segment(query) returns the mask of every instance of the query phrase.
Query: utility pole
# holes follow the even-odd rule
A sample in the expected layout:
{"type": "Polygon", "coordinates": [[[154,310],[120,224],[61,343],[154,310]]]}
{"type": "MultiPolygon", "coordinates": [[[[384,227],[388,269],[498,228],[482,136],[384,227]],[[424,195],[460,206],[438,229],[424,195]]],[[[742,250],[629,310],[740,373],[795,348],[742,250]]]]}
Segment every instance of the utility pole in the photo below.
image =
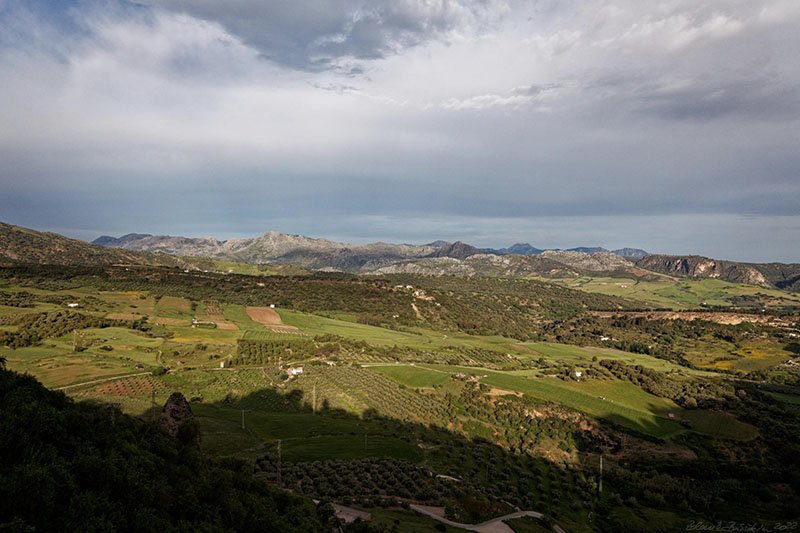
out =
{"type": "Polygon", "coordinates": [[[279,484],[283,483],[282,482],[281,469],[281,441],[282,440],[278,439],[277,444],[277,479],[279,484]]]}
{"type": "Polygon", "coordinates": [[[602,493],[603,481],[603,456],[601,453],[600,460],[600,469],[599,488],[599,492],[602,493]]]}
{"type": "Polygon", "coordinates": [[[77,329],[73,329],[73,346],[72,351],[75,352],[77,351],[77,329]]]}

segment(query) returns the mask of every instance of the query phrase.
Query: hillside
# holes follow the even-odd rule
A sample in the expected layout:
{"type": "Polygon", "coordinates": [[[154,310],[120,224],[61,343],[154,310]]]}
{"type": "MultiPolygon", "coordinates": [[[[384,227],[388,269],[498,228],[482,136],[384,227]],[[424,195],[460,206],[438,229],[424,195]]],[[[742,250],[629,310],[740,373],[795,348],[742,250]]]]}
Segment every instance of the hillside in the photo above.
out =
{"type": "Polygon", "coordinates": [[[552,278],[569,278],[588,275],[595,276],[624,277],[638,279],[659,279],[661,275],[642,270],[629,260],[609,252],[597,252],[592,254],[570,251],[545,251],[536,255],[499,255],[483,253],[469,256],[463,259],[448,257],[424,258],[412,261],[400,262],[377,269],[372,273],[381,274],[452,275],[465,276],[484,276],[514,278],[525,278],[533,276],[552,278]]]}
{"type": "MultiPolygon", "coordinates": [[[[274,489],[252,477],[252,468],[229,461],[225,464],[211,460],[192,446],[161,433],[155,426],[119,412],[117,407],[94,403],[76,403],[62,393],[48,390],[32,377],[5,370],[0,359],[0,479],[0,529],[8,531],[206,531],[330,531],[331,526],[310,500],[274,489]]],[[[195,424],[193,435],[199,434],[195,424]]]]}
{"type": "Polygon", "coordinates": [[[771,263],[766,264],[746,263],[711,259],[701,256],[683,256],[649,255],[635,262],[637,266],[644,269],[669,275],[698,278],[713,278],[738,283],[742,283],[764,287],[774,287],[794,291],[800,290],[800,264],[793,264],[771,263]]]}
{"type": "Polygon", "coordinates": [[[443,247],[431,246],[396,245],[381,243],[362,245],[352,245],[277,232],[268,232],[256,238],[248,239],[232,239],[221,241],[211,238],[194,238],[130,234],[118,239],[106,236],[96,239],[94,243],[118,249],[168,253],[177,256],[194,256],[258,264],[289,264],[315,270],[330,270],[355,271],[378,268],[394,262],[423,257],[442,253],[443,247]]]}
{"type": "Polygon", "coordinates": [[[197,268],[196,261],[187,260],[167,255],[121,249],[111,249],[62,236],[58,234],[33,230],[0,222],[0,261],[9,261],[27,263],[67,265],[88,265],[135,264],[187,268],[197,268]]]}

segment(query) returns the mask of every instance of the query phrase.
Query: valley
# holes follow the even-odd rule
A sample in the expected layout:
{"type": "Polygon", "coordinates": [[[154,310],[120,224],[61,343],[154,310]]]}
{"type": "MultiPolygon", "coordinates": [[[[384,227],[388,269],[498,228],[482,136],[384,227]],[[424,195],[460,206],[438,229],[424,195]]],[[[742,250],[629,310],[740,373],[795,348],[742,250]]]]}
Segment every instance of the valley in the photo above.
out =
{"type": "Polygon", "coordinates": [[[700,298],[717,306],[751,294],[771,313],[795,303],[795,294],[716,281],[630,282],[604,278],[561,280],[399,275],[365,276],[337,273],[309,273],[287,276],[262,271],[255,275],[145,266],[79,267],[11,264],[0,267],[0,353],[10,370],[25,373],[81,402],[103,402],[144,421],[154,420],[169,397],[178,391],[189,401],[201,435],[201,451],[214,459],[240,461],[269,484],[370,513],[373,526],[389,515],[400,530],[433,528],[435,520],[409,511],[411,505],[442,506],[453,523],[477,523],[521,509],[544,513],[536,528],[555,524],[567,531],[637,529],[658,516],[666,532],[689,520],[724,514],[786,513],[792,500],[759,499],[731,507],[727,496],[710,498],[725,486],[745,487],[748,481],[734,473],[697,478],[696,464],[733,465],[781,483],[772,469],[736,453],[757,447],[777,460],[789,452],[776,444],[796,423],[797,414],[765,414],[777,399],[789,406],[800,396],[798,354],[796,315],[720,313],[739,320],[714,320],[714,314],[691,312],[700,298]],[[604,492],[599,492],[599,456],[605,459],[604,492]],[[644,305],[670,312],[638,311],[644,305]]]}

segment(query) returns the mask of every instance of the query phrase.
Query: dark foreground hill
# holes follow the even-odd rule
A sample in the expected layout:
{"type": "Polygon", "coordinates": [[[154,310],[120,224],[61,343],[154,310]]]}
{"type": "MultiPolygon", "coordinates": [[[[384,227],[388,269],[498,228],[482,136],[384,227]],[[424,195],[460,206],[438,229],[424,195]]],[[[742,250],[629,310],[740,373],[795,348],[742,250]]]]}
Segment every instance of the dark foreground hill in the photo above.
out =
{"type": "Polygon", "coordinates": [[[317,507],[310,500],[279,491],[252,477],[252,468],[236,461],[216,462],[205,456],[193,446],[172,438],[151,425],[99,404],[76,403],[62,393],[48,390],[34,378],[0,368],[0,531],[279,531],[332,531],[328,506],[317,507]]]}

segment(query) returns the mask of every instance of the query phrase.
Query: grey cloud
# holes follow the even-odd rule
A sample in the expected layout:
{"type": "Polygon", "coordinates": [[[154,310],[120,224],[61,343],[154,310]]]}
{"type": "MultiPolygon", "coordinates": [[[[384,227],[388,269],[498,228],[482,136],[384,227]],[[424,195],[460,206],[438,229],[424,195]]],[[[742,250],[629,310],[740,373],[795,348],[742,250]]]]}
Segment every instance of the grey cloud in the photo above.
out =
{"type": "Polygon", "coordinates": [[[666,119],[683,120],[707,120],[734,115],[755,119],[788,120],[796,120],[800,111],[800,91],[796,88],[792,88],[776,86],[774,82],[758,80],[743,80],[737,83],[720,84],[716,83],[703,84],[702,81],[686,87],[672,88],[653,87],[648,90],[639,90],[635,96],[636,105],[641,112],[652,113],[666,119]]]}
{"type": "Polygon", "coordinates": [[[315,0],[300,2],[277,0],[232,0],[221,2],[214,0],[149,0],[153,5],[218,23],[250,45],[258,49],[263,56],[280,64],[306,70],[331,70],[350,75],[362,73],[364,69],[351,61],[383,58],[432,39],[440,38],[447,32],[483,14],[487,9],[482,0],[437,0],[430,2],[419,2],[412,0],[315,0]]]}

